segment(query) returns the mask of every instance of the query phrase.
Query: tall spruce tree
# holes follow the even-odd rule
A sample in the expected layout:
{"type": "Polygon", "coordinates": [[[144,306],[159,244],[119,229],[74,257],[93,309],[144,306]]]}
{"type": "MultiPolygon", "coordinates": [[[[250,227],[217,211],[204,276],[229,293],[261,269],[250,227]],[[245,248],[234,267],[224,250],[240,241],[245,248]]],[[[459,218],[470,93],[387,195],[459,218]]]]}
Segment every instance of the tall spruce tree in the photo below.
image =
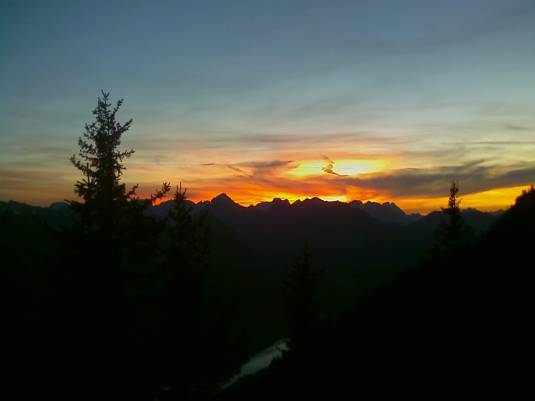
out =
{"type": "Polygon", "coordinates": [[[207,366],[198,366],[204,362],[200,354],[204,345],[201,339],[201,297],[203,276],[208,262],[207,235],[207,227],[203,221],[193,215],[191,208],[186,199],[186,191],[180,186],[176,188],[166,223],[166,241],[162,268],[163,286],[160,294],[163,317],[160,343],[163,347],[163,356],[160,362],[163,369],[162,379],[166,381],[170,392],[180,399],[189,399],[193,397],[192,392],[197,391],[202,375],[201,370],[207,366]]]}
{"type": "Polygon", "coordinates": [[[71,156],[71,162],[84,176],[75,183],[75,192],[81,199],[68,202],[74,215],[75,233],[83,243],[84,259],[91,261],[93,273],[102,270],[111,285],[120,285],[121,269],[133,264],[140,263],[140,259],[149,257],[155,246],[161,226],[157,225],[154,219],[145,214],[145,210],[155,201],[164,197],[170,189],[169,183],[164,183],[161,189],[148,200],[142,200],[137,197],[137,184],[128,190],[121,180],[125,167],[124,161],[134,153],[133,149],[120,150],[122,137],[130,128],[133,119],[120,123],[117,119],[117,114],[123,102],[121,98],[114,107],[109,100],[109,93],[102,92],[102,97],[98,97],[97,106],[93,111],[95,118],[93,122],[85,125],[85,131],[79,139],[79,154],[71,156]]]}
{"type": "Polygon", "coordinates": [[[312,255],[308,246],[306,244],[302,254],[296,257],[286,277],[284,278],[282,287],[289,332],[289,346],[290,350],[298,352],[311,336],[310,332],[318,318],[319,306],[317,296],[317,282],[322,272],[313,268],[312,261],[312,255]]]}
{"type": "Polygon", "coordinates": [[[443,255],[459,249],[468,244],[473,240],[474,234],[472,228],[466,224],[461,213],[460,204],[461,201],[458,197],[459,188],[456,182],[452,181],[450,188],[450,193],[447,208],[441,208],[446,217],[441,223],[435,233],[435,245],[432,252],[437,256],[443,255]]]}
{"type": "MultiPolygon", "coordinates": [[[[137,328],[144,323],[139,321],[138,311],[142,306],[135,297],[136,289],[132,286],[139,271],[147,268],[156,255],[162,224],[145,213],[152,200],[163,197],[170,188],[168,184],[164,184],[161,190],[149,200],[139,200],[136,194],[137,185],[128,190],[121,179],[125,168],[124,162],[135,152],[131,149],[120,149],[122,137],[130,128],[132,119],[122,123],[117,120],[117,114],[122,104],[122,98],[114,105],[110,102],[108,93],[102,92],[93,111],[94,121],[85,125],[85,131],[79,141],[79,154],[70,158],[72,163],[83,175],[75,184],[75,192],[80,198],[69,202],[73,217],[73,225],[65,232],[65,273],[68,292],[65,303],[73,333],[68,340],[74,352],[73,366],[83,369],[95,364],[97,370],[78,377],[81,381],[91,378],[91,390],[96,397],[106,391],[116,397],[141,398],[141,394],[148,394],[150,385],[144,375],[148,377],[145,357],[150,346],[137,328]]],[[[83,381],[80,386],[88,385],[83,381]]]]}
{"type": "Polygon", "coordinates": [[[85,132],[79,140],[80,152],[70,160],[83,176],[74,187],[80,199],[69,202],[73,216],[74,224],[65,234],[65,271],[69,290],[65,303],[71,334],[66,349],[73,350],[70,365],[84,372],[75,379],[71,379],[73,386],[88,390],[92,399],[107,398],[136,400],[171,399],[195,399],[215,388],[228,370],[229,353],[234,352],[224,341],[226,327],[206,320],[202,314],[202,285],[207,263],[207,226],[191,213],[185,192],[179,186],[174,195],[170,212],[164,219],[156,219],[147,211],[150,205],[163,198],[172,187],[167,183],[147,201],[136,196],[137,185],[128,190],[122,180],[126,161],[135,151],[120,149],[122,137],[131,126],[132,120],[121,123],[117,121],[117,114],[122,104],[122,99],[112,106],[108,93],[103,92],[94,111],[95,121],[85,126],[85,132]],[[208,326],[210,330],[209,336],[201,332],[208,326]]]}
{"type": "Polygon", "coordinates": [[[77,232],[85,242],[87,253],[85,257],[91,261],[95,271],[101,268],[105,270],[109,285],[115,286],[119,285],[119,271],[121,267],[121,245],[119,244],[122,233],[120,226],[128,208],[128,203],[135,196],[136,186],[127,192],[126,185],[119,181],[125,169],[124,160],[128,158],[133,154],[134,150],[120,150],[121,139],[131,126],[132,119],[122,124],[117,121],[117,114],[123,102],[122,98],[113,107],[109,100],[109,93],[102,92],[102,97],[98,97],[97,106],[93,111],[95,118],[93,122],[85,125],[85,131],[78,141],[79,147],[78,156],[71,156],[71,162],[84,176],[75,183],[75,192],[81,199],[70,201],[70,206],[73,212],[77,232]]]}

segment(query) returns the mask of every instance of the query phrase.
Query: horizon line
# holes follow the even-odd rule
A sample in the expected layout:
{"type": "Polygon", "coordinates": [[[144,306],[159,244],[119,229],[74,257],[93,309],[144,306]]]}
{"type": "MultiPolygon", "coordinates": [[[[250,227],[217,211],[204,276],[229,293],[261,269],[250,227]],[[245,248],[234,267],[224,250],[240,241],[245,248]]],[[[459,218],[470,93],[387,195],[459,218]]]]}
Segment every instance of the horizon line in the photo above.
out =
{"type": "MultiPolygon", "coordinates": [[[[247,208],[255,207],[261,204],[268,203],[272,203],[277,200],[282,201],[286,201],[289,205],[293,205],[299,202],[303,202],[316,199],[326,203],[339,203],[348,205],[354,202],[359,202],[363,204],[377,204],[382,206],[389,205],[393,205],[401,210],[405,215],[416,215],[425,216],[434,212],[441,212],[440,208],[424,211],[419,211],[409,212],[405,209],[401,207],[393,200],[381,202],[368,199],[368,200],[353,199],[349,200],[329,199],[323,199],[321,195],[310,196],[291,200],[287,198],[278,197],[274,197],[270,200],[261,201],[256,203],[251,203],[236,201],[225,192],[222,192],[210,199],[198,200],[197,201],[187,198],[185,199],[195,205],[206,203],[210,203],[217,198],[224,196],[237,205],[246,209],[247,208]]],[[[68,200],[59,201],[53,201],[46,205],[42,205],[10,199],[8,200],[0,200],[0,202],[9,203],[11,202],[40,208],[49,208],[56,204],[68,204],[68,200]]],[[[475,210],[486,213],[493,213],[503,211],[512,206],[514,203],[504,208],[503,207],[490,210],[482,210],[476,207],[471,207],[461,208],[461,210],[475,210]]],[[[152,203],[152,208],[172,201],[172,196],[169,196],[156,203],[152,203]]],[[[139,200],[150,200],[150,198],[139,198],[139,200]]],[[[447,195],[443,197],[447,200],[447,195]]]]}

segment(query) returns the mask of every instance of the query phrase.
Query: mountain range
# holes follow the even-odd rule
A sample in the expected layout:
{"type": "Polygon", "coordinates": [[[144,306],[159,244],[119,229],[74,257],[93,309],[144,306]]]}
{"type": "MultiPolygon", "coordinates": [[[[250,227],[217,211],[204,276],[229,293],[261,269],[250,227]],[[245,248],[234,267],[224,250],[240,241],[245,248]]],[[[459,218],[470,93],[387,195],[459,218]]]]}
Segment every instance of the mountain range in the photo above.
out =
{"type": "MultiPolygon", "coordinates": [[[[329,202],[314,198],[294,202],[278,199],[246,207],[239,205],[224,193],[210,200],[197,203],[187,201],[194,215],[204,215],[209,228],[211,268],[207,284],[207,291],[212,298],[234,305],[240,326],[236,329],[250,331],[248,337],[252,339],[251,350],[258,350],[284,335],[284,326],[280,292],[281,281],[296,257],[302,253],[306,243],[311,251],[315,268],[322,271],[320,287],[326,309],[332,313],[367,296],[384,284],[396,279],[406,268],[417,263],[432,245],[434,232],[444,217],[444,213],[437,211],[424,216],[407,214],[393,203],[353,202],[329,202]]],[[[0,202],[0,237],[12,243],[13,249],[25,242],[14,238],[35,238],[35,242],[47,249],[41,226],[35,221],[44,221],[53,226],[66,225],[70,220],[70,211],[66,203],[56,203],[48,207],[38,207],[12,202],[0,202]]],[[[463,211],[465,221],[480,233],[486,231],[498,217],[499,213],[487,213],[472,209],[463,211]]],[[[173,202],[165,202],[150,208],[149,213],[159,218],[165,217],[173,202]]],[[[24,249],[17,252],[23,256],[29,253],[24,249]]]]}
{"type": "MultiPolygon", "coordinates": [[[[526,365],[532,358],[534,332],[530,317],[533,309],[533,255],[530,251],[535,233],[535,191],[533,187],[517,198],[515,204],[500,215],[490,228],[471,243],[443,254],[436,254],[405,270],[396,279],[383,286],[365,300],[350,308],[333,320],[319,320],[301,339],[301,343],[282,358],[277,359],[265,370],[245,379],[227,390],[219,400],[272,400],[282,396],[292,399],[338,399],[356,397],[379,399],[406,395],[412,398],[423,399],[441,397],[458,398],[459,394],[472,395],[477,398],[500,395],[506,398],[518,398],[532,389],[532,379],[526,365]]],[[[439,215],[433,214],[413,224],[420,224],[426,218],[430,225],[439,215]]],[[[469,210],[464,219],[484,216],[469,210]]]]}
{"type": "MultiPolygon", "coordinates": [[[[369,201],[365,202],[357,200],[346,203],[337,201],[333,202],[324,201],[316,197],[296,201],[292,204],[286,199],[275,198],[271,201],[262,202],[255,205],[251,205],[247,207],[242,206],[235,202],[226,194],[222,193],[209,201],[203,201],[196,203],[190,201],[189,205],[195,210],[220,209],[218,210],[227,209],[241,210],[245,213],[269,212],[273,210],[280,210],[285,208],[296,210],[305,205],[307,206],[312,204],[319,205],[323,205],[327,207],[349,207],[360,210],[383,223],[393,223],[408,224],[416,221],[423,217],[420,213],[411,214],[407,214],[393,202],[378,203],[369,201]]],[[[163,214],[170,206],[171,202],[168,201],[156,206],[157,214],[163,214]]]]}

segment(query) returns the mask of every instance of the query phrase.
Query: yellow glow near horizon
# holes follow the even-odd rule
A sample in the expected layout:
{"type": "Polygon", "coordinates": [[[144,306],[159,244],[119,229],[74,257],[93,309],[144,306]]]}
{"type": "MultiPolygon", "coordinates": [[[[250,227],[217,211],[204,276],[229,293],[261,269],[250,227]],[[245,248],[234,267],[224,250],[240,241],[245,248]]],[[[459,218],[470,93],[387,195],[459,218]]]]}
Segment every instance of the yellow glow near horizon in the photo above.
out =
{"type": "Polygon", "coordinates": [[[317,198],[323,199],[321,200],[332,202],[336,201],[343,202],[350,202],[351,200],[345,195],[333,195],[331,196],[320,196],[317,198]]]}
{"type": "Polygon", "coordinates": [[[471,194],[461,198],[461,207],[467,207],[476,208],[480,210],[494,210],[513,205],[517,197],[521,195],[522,191],[528,189],[530,186],[519,186],[515,187],[494,189],[482,192],[471,194]]]}
{"type": "MultiPolygon", "coordinates": [[[[305,155],[281,157],[280,160],[294,160],[293,162],[268,165],[240,162],[233,165],[222,164],[211,164],[199,167],[193,163],[183,175],[190,177],[189,181],[182,181],[183,187],[188,188],[188,196],[195,202],[209,200],[223,192],[227,193],[234,201],[244,206],[254,205],[263,202],[268,202],[275,198],[285,199],[292,203],[298,200],[317,197],[326,201],[335,201],[348,202],[354,200],[382,202],[393,202],[408,213],[420,212],[424,214],[447,206],[448,188],[449,183],[445,183],[443,196],[426,195],[424,188],[420,194],[406,195],[391,193],[388,188],[374,188],[370,185],[362,187],[358,184],[367,184],[367,180],[350,180],[327,172],[354,177],[360,174],[389,174],[389,172],[404,167],[404,161],[398,157],[387,155],[375,158],[339,153],[330,158],[309,158],[305,155]]],[[[520,186],[497,188],[470,194],[460,194],[462,208],[474,208],[485,211],[504,209],[514,204],[515,200],[528,186],[520,186]]],[[[181,182],[181,177],[174,178],[174,166],[149,168],[142,177],[153,182],[152,176],[157,170],[160,175],[171,177],[172,182],[181,182]],[[159,168],[164,169],[164,174],[159,172],[159,168]]],[[[147,197],[158,188],[158,184],[151,184],[152,188],[141,187],[147,197]]],[[[133,168],[129,173],[137,177],[139,172],[133,168]]]]}
{"type": "MultiPolygon", "coordinates": [[[[529,189],[529,186],[514,186],[516,187],[500,188],[460,196],[461,201],[460,208],[474,208],[483,211],[493,211],[506,208],[514,204],[517,197],[521,195],[523,190],[529,189]]],[[[414,197],[394,199],[394,202],[406,212],[416,212],[427,213],[447,206],[447,196],[441,197],[414,197]]],[[[388,201],[381,198],[375,201],[388,201]]]]}
{"type": "MultiPolygon", "coordinates": [[[[298,200],[303,200],[310,198],[317,197],[325,201],[332,201],[349,202],[355,199],[360,200],[364,202],[369,201],[381,203],[386,202],[393,202],[407,213],[414,213],[418,212],[424,214],[435,211],[447,206],[448,196],[446,195],[438,197],[414,197],[364,196],[352,196],[345,194],[318,194],[320,195],[297,193],[287,193],[266,191],[266,192],[254,194],[241,194],[238,192],[228,192],[228,195],[236,202],[244,206],[254,205],[266,201],[271,201],[275,198],[279,198],[293,203],[298,200]]],[[[501,209],[505,209],[514,204],[517,197],[521,195],[522,191],[528,189],[528,186],[515,186],[517,187],[501,188],[460,196],[461,202],[461,208],[474,208],[484,211],[493,211],[501,209]]],[[[197,201],[209,199],[219,194],[217,192],[201,198],[191,200],[197,201]]]]}
{"type": "Polygon", "coordinates": [[[266,195],[265,193],[266,197],[250,198],[242,198],[237,194],[234,199],[231,195],[231,198],[236,202],[243,206],[255,205],[259,203],[267,201],[267,202],[271,201],[276,198],[284,200],[288,200],[292,204],[299,200],[303,201],[303,200],[312,198],[316,197],[325,201],[331,202],[335,201],[346,202],[352,201],[345,195],[320,195],[302,194],[280,193],[271,193],[266,195]]]}

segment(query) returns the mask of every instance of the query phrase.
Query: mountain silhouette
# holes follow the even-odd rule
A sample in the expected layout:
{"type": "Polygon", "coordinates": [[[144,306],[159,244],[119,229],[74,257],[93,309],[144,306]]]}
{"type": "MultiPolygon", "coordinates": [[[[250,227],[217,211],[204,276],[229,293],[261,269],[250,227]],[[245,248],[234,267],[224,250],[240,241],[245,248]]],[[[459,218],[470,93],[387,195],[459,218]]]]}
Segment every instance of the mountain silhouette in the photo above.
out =
{"type": "Polygon", "coordinates": [[[210,201],[211,205],[221,207],[227,207],[232,208],[241,207],[241,206],[234,202],[227,194],[223,193],[221,193],[210,201]]]}
{"type": "Polygon", "coordinates": [[[245,380],[222,395],[222,400],[272,399],[281,393],[288,397],[338,399],[344,399],[359,395],[373,399],[388,395],[410,395],[419,399],[461,394],[479,397],[500,395],[514,398],[531,389],[532,380],[525,366],[532,360],[533,326],[530,318],[533,308],[533,257],[529,250],[535,233],[535,189],[520,197],[474,244],[437,258],[428,259],[401,274],[399,278],[339,317],[334,323],[324,322],[309,333],[309,347],[298,354],[288,354],[281,360],[275,361],[269,369],[245,380]]]}
{"type": "Polygon", "coordinates": [[[364,203],[358,200],[354,200],[349,203],[351,205],[368,213],[368,214],[382,222],[389,223],[393,223],[408,224],[416,221],[422,217],[420,214],[407,214],[393,202],[380,203],[368,201],[364,203]]]}
{"type": "MultiPolygon", "coordinates": [[[[308,243],[313,252],[316,264],[324,270],[319,291],[328,296],[327,309],[334,312],[370,295],[377,288],[396,279],[405,268],[415,263],[433,243],[433,233],[444,217],[443,212],[434,212],[413,222],[385,220],[371,215],[370,210],[399,214],[394,204],[377,204],[358,208],[355,203],[329,202],[314,198],[294,202],[278,199],[246,207],[239,205],[226,195],[222,194],[211,200],[197,203],[186,201],[193,214],[205,217],[209,227],[211,273],[207,291],[228,303],[238,305],[237,319],[242,326],[236,330],[248,329],[251,351],[262,349],[285,335],[280,298],[280,282],[296,252],[308,243]]],[[[67,225],[70,220],[70,210],[60,202],[47,208],[31,206],[15,202],[0,202],[0,213],[6,214],[0,231],[3,236],[6,252],[15,260],[36,253],[34,249],[53,249],[56,245],[43,231],[41,220],[52,226],[67,225]]],[[[486,230],[497,218],[496,214],[469,210],[464,213],[466,222],[480,232],[486,230]]],[[[173,202],[164,202],[149,209],[149,213],[161,219],[169,213],[173,202]]]]}

